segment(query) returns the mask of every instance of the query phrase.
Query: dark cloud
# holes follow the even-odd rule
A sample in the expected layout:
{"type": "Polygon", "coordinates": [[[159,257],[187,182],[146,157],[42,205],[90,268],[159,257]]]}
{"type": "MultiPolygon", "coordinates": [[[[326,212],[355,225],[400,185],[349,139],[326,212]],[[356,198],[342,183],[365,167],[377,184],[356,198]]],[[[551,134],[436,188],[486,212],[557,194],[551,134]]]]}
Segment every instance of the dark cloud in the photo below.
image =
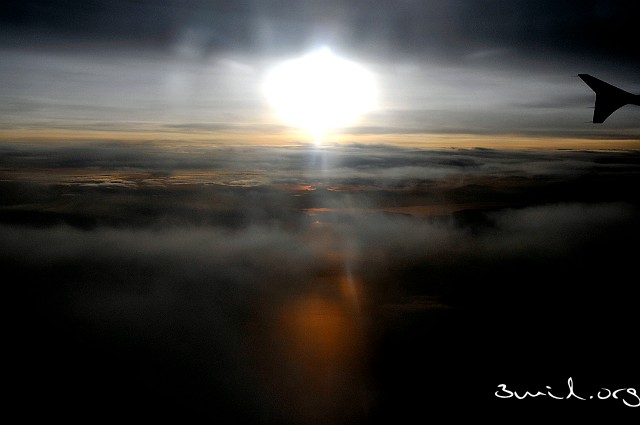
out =
{"type": "MultiPolygon", "coordinates": [[[[479,399],[467,402],[486,414],[520,407],[499,405],[490,395],[506,379],[561,388],[570,373],[588,391],[603,385],[635,385],[627,364],[633,360],[634,289],[629,279],[635,271],[632,242],[638,238],[638,156],[636,152],[450,150],[422,150],[369,146],[222,149],[204,150],[241,174],[261,169],[265,180],[256,186],[230,185],[223,181],[169,182],[169,177],[188,167],[198,173],[202,151],[173,150],[154,157],[145,146],[119,146],[117,160],[106,162],[98,155],[83,154],[85,163],[59,163],[64,177],[32,178],[78,148],[30,146],[4,148],[0,237],[0,263],[7,281],[15,339],[14,398],[20,407],[36,403],[47,413],[84,421],[88,417],[201,420],[300,423],[384,422],[421,413],[427,398],[431,416],[451,415],[461,385],[479,399]],[[164,183],[150,188],[122,171],[134,168],[164,183]],[[85,175],[105,185],[79,185],[85,175]],[[183,157],[182,169],[173,168],[175,156],[183,157]],[[66,412],[66,399],[77,403],[66,412]]],[[[601,407],[614,416],[622,407],[612,403],[601,407]]]]}
{"type": "Polygon", "coordinates": [[[625,41],[633,40],[633,17],[638,14],[638,6],[632,1],[548,1],[533,3],[525,1],[457,1],[443,0],[426,2],[402,1],[391,3],[379,1],[306,1],[302,2],[276,1],[209,2],[145,1],[141,2],[67,1],[53,3],[36,0],[9,3],[2,14],[4,24],[19,30],[36,31],[41,35],[87,39],[119,40],[126,43],[150,43],[161,46],[173,46],[186,51],[212,51],[240,49],[256,51],[306,47],[311,43],[325,42],[384,54],[401,53],[419,54],[430,51],[478,54],[482,52],[513,48],[525,53],[536,54],[539,50],[619,56],[634,60],[634,47],[625,41]]]}

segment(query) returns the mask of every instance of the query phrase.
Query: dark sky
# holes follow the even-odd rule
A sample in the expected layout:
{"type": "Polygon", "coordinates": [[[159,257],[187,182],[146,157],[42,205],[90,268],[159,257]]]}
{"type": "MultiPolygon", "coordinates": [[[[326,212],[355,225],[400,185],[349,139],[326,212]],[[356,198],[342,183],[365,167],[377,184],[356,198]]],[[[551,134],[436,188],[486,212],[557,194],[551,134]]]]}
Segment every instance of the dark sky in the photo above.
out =
{"type": "Polygon", "coordinates": [[[638,48],[630,41],[634,39],[634,23],[640,9],[636,2],[622,0],[554,1],[496,0],[464,1],[442,0],[429,1],[401,0],[393,2],[360,0],[350,1],[203,1],[132,1],[68,0],[52,2],[44,1],[6,2],[3,7],[2,22],[6,32],[29,35],[47,38],[75,39],[79,42],[98,41],[145,45],[166,48],[192,30],[203,46],[212,51],[250,51],[255,52],[302,48],[313,42],[333,43],[377,55],[421,55],[433,51],[455,58],[477,51],[492,49],[515,49],[521,54],[565,53],[637,61],[638,48]]]}

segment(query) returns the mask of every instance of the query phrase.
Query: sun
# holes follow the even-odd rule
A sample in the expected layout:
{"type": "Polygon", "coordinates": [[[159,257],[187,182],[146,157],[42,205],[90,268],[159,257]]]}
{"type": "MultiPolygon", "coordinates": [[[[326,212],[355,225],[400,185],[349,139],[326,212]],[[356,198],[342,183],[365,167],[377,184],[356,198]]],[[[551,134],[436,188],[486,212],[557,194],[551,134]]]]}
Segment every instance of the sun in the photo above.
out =
{"type": "Polygon", "coordinates": [[[286,124],[302,129],[318,139],[329,131],[354,125],[361,115],[374,109],[376,101],[375,85],[373,75],[357,63],[336,56],[327,48],[323,48],[298,58],[284,62],[270,71],[264,83],[264,90],[268,100],[286,124]]]}

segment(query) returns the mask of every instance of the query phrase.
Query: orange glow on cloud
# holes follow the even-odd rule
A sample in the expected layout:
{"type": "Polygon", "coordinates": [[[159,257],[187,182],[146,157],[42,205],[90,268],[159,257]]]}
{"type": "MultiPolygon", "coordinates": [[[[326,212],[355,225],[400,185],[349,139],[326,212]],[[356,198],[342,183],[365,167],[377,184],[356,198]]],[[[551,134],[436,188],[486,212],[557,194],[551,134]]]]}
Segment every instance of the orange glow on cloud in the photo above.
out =
{"type": "Polygon", "coordinates": [[[275,185],[271,187],[278,190],[289,191],[315,191],[316,189],[314,186],[310,185],[275,185]]]}
{"type": "Polygon", "coordinates": [[[326,297],[311,295],[311,296],[292,301],[283,311],[282,319],[283,328],[288,338],[289,348],[293,356],[300,360],[310,378],[322,381],[322,377],[332,369],[339,367],[341,363],[352,361],[356,350],[354,344],[355,322],[352,316],[339,301],[326,297]]]}

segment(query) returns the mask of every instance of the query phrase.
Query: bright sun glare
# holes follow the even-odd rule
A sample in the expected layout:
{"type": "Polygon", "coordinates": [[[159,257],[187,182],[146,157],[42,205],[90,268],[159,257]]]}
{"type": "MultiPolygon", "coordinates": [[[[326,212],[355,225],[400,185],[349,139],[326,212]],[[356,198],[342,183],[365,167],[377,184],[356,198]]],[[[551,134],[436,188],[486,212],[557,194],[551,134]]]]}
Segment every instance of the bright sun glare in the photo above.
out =
{"type": "Polygon", "coordinates": [[[268,75],[265,82],[265,92],[269,101],[287,125],[303,129],[318,139],[329,130],[346,127],[354,124],[360,115],[373,109],[375,105],[375,90],[373,76],[361,66],[353,62],[337,57],[326,47],[297,59],[287,61],[274,68],[268,75]]]}

